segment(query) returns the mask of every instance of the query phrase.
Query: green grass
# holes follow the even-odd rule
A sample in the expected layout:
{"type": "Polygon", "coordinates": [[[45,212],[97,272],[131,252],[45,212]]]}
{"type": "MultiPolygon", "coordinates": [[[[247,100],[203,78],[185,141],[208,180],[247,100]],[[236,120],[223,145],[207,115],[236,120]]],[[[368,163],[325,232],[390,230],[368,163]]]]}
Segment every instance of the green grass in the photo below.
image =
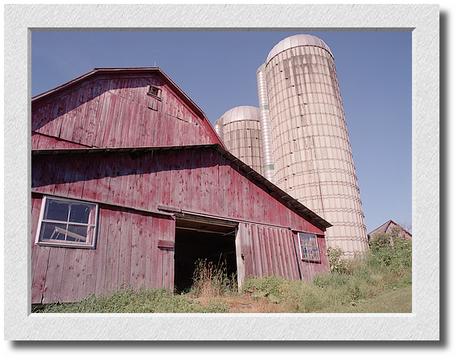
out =
{"type": "Polygon", "coordinates": [[[117,292],[110,296],[102,297],[91,296],[77,303],[42,305],[35,306],[32,311],[34,312],[55,313],[128,313],[188,313],[227,312],[228,308],[222,303],[214,301],[209,301],[207,305],[203,305],[197,301],[184,295],[174,295],[170,291],[163,289],[146,289],[137,291],[131,290],[125,290],[117,292]]]}
{"type": "Polygon", "coordinates": [[[411,300],[412,294],[411,287],[405,287],[400,289],[389,290],[372,298],[357,301],[351,305],[344,305],[321,309],[321,312],[328,313],[354,313],[352,312],[361,313],[411,313],[411,300]]]}
{"type": "Polygon", "coordinates": [[[92,296],[78,303],[70,304],[56,304],[35,306],[32,312],[97,313],[156,313],[257,312],[319,312],[323,313],[344,312],[366,312],[371,313],[394,312],[411,312],[411,243],[403,240],[383,237],[376,239],[366,257],[358,260],[346,260],[338,250],[329,251],[332,272],[316,276],[313,281],[308,283],[298,280],[287,280],[276,277],[252,278],[247,279],[241,293],[237,293],[235,278],[227,279],[225,268],[220,265],[200,263],[194,277],[194,284],[188,294],[175,294],[165,289],[135,290],[122,290],[110,296],[98,297],[92,296]]]}
{"type": "Polygon", "coordinates": [[[316,276],[312,282],[290,281],[274,277],[258,278],[249,279],[244,286],[244,291],[250,293],[253,298],[265,298],[269,301],[282,305],[284,311],[291,312],[411,312],[411,243],[398,238],[384,235],[377,238],[372,243],[369,253],[365,257],[354,260],[347,260],[342,257],[342,253],[335,249],[329,249],[328,253],[332,272],[316,276]]]}

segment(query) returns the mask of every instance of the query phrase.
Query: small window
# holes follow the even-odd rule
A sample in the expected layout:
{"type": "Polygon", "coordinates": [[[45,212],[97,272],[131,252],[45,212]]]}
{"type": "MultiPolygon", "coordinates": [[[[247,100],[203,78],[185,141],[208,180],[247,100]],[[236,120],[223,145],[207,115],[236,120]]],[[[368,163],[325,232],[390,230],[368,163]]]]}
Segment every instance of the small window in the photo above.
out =
{"type": "Polygon", "coordinates": [[[148,89],[148,93],[147,94],[156,98],[160,99],[161,93],[161,89],[153,85],[150,85],[148,89]]]}
{"type": "Polygon", "coordinates": [[[302,233],[298,233],[298,234],[301,257],[302,260],[314,262],[320,262],[320,253],[316,234],[308,233],[302,233]]]}
{"type": "Polygon", "coordinates": [[[95,244],[95,240],[97,225],[97,218],[98,206],[94,203],[45,196],[43,199],[37,235],[36,243],[42,245],[68,246],[75,247],[88,247],[93,248],[95,244]]]}

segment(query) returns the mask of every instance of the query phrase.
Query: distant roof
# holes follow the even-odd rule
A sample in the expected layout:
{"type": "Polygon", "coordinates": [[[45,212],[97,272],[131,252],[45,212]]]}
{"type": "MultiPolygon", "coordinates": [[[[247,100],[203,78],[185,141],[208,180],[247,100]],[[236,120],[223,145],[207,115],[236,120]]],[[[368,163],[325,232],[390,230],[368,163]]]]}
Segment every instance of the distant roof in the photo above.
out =
{"type": "Polygon", "coordinates": [[[315,36],[308,34],[298,34],[286,38],[281,41],[275,45],[269,53],[266,60],[266,64],[274,57],[278,54],[288,49],[300,46],[313,46],[320,47],[324,49],[329,52],[333,58],[333,53],[327,44],[321,39],[315,36]]]}
{"type": "Polygon", "coordinates": [[[410,232],[405,229],[394,221],[390,219],[390,220],[379,226],[372,231],[368,233],[368,236],[370,236],[374,234],[382,233],[386,233],[391,223],[401,228],[402,229],[411,236],[412,236],[410,232]]]}
{"type": "Polygon", "coordinates": [[[259,114],[259,108],[252,106],[237,106],[225,112],[217,121],[220,123],[226,124],[231,122],[243,120],[259,120],[260,115],[259,114]]]}
{"type": "Polygon", "coordinates": [[[216,133],[215,130],[203,111],[167,74],[158,67],[130,67],[128,68],[97,68],[54,88],[32,97],[32,103],[39,101],[59,92],[80,84],[82,82],[94,76],[102,74],[107,74],[111,75],[116,74],[128,74],[151,73],[156,73],[161,75],[169,86],[176,91],[177,95],[190,106],[192,110],[196,112],[201,117],[206,120],[209,126],[222,146],[224,145],[220,138],[216,133]]]}
{"type": "Polygon", "coordinates": [[[288,194],[265,178],[232,154],[219,144],[206,144],[202,145],[192,145],[164,147],[148,147],[126,148],[87,148],[65,149],[32,150],[32,156],[58,154],[64,153],[69,154],[100,153],[132,152],[149,152],[172,151],[191,149],[211,149],[216,151],[232,163],[249,179],[262,188],[280,202],[305,219],[309,221],[314,225],[323,230],[333,225],[331,224],[288,194]]]}

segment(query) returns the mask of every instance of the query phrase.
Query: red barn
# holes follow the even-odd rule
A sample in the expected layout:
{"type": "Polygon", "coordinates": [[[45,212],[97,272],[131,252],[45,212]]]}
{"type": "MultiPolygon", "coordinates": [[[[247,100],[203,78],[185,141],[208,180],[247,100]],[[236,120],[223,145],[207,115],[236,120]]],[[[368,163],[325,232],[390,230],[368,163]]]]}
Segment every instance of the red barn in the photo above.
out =
{"type": "Polygon", "coordinates": [[[227,151],[203,113],[179,87],[158,68],[131,68],[127,69],[97,69],[32,99],[32,303],[66,302],[79,300],[92,294],[107,294],[126,286],[133,288],[162,288],[183,290],[190,286],[196,260],[225,261],[229,273],[236,274],[240,286],[247,277],[275,275],[290,279],[310,280],[315,274],[329,270],[323,233],[330,224],[274,185],[227,151]]]}

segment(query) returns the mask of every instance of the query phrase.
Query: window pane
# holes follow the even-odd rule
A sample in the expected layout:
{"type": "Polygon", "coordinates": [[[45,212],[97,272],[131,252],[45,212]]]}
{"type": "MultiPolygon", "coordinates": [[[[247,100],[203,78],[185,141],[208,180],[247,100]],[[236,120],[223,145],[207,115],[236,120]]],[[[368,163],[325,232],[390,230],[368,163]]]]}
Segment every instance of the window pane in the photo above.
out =
{"type": "Polygon", "coordinates": [[[88,231],[88,227],[87,226],[73,225],[69,225],[68,228],[67,237],[67,241],[78,242],[82,243],[81,242],[85,243],[87,240],[88,231]]]}
{"type": "Polygon", "coordinates": [[[46,205],[46,210],[44,215],[44,219],[56,220],[63,221],[67,221],[68,217],[69,206],[68,202],[58,200],[54,199],[48,199],[46,205]]]}
{"type": "Polygon", "coordinates": [[[51,223],[43,222],[40,237],[40,241],[57,240],[65,240],[66,228],[67,224],[51,223]]]}
{"type": "Polygon", "coordinates": [[[95,207],[90,205],[84,204],[75,203],[70,205],[70,217],[69,221],[74,222],[88,224],[89,220],[89,217],[91,212],[95,207]]]}
{"type": "Polygon", "coordinates": [[[315,234],[303,233],[299,233],[300,245],[303,259],[307,260],[316,261],[320,261],[320,255],[317,240],[317,238],[315,234]]]}

